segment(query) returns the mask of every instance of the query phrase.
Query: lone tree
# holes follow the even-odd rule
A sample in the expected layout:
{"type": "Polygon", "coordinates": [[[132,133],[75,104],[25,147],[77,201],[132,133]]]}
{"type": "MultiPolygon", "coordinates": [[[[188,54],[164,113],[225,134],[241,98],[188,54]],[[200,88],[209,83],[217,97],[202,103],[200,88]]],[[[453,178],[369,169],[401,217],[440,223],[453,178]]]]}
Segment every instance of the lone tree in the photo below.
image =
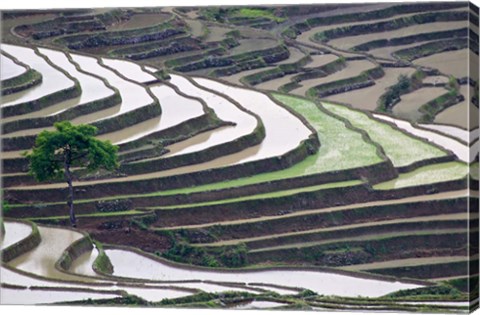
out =
{"type": "Polygon", "coordinates": [[[117,155],[118,147],[110,143],[110,141],[103,141],[99,140],[94,137],[97,131],[96,127],[88,125],[73,125],[67,121],[63,121],[54,124],[56,131],[42,131],[37,137],[32,152],[28,152],[24,155],[29,159],[29,173],[35,177],[37,181],[44,181],[64,178],[68,185],[68,191],[67,204],[69,208],[71,226],[76,227],[76,220],[73,207],[74,196],[73,191],[71,167],[86,167],[88,171],[92,171],[102,167],[108,170],[113,170],[118,166],[117,155]]]}

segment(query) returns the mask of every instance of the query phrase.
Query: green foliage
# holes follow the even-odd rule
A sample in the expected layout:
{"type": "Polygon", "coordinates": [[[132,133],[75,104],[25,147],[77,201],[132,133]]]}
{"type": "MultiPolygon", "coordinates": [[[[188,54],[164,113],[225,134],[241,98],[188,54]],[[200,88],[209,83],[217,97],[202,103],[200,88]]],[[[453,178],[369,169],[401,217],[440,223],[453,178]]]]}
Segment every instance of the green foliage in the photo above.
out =
{"type": "Polygon", "coordinates": [[[183,241],[177,241],[174,237],[172,240],[173,246],[167,251],[162,254],[163,257],[174,261],[192,264],[196,264],[210,266],[218,266],[215,260],[214,262],[214,257],[206,257],[207,254],[203,248],[194,247],[183,241]]]}
{"type": "Polygon", "coordinates": [[[218,7],[210,7],[201,10],[201,15],[206,19],[212,21],[220,22],[224,22],[224,18],[227,16],[228,12],[229,9],[218,7]]]}
{"type": "Polygon", "coordinates": [[[382,111],[391,111],[394,105],[400,101],[400,96],[409,92],[412,88],[412,81],[405,75],[400,75],[396,84],[388,88],[387,92],[381,96],[380,101],[379,99],[380,104],[378,109],[382,111]]]}
{"type": "Polygon", "coordinates": [[[400,101],[400,96],[411,92],[421,87],[422,86],[422,82],[426,75],[423,71],[417,69],[410,78],[405,75],[400,75],[396,84],[388,88],[386,92],[382,95],[378,101],[377,111],[390,112],[393,107],[400,101]]]}
{"type": "Polygon", "coordinates": [[[459,91],[460,87],[458,82],[456,78],[450,74],[449,79],[447,86],[450,91],[459,91]]]}
{"type": "Polygon", "coordinates": [[[430,41],[420,45],[396,51],[392,54],[397,58],[408,61],[412,61],[419,58],[428,56],[446,51],[460,50],[468,47],[468,40],[464,38],[453,38],[451,39],[447,39],[436,41],[430,41]]]}
{"type": "Polygon", "coordinates": [[[265,18],[273,20],[277,22],[282,22],[286,19],[285,18],[279,17],[274,15],[272,11],[267,9],[253,8],[241,8],[241,9],[237,11],[235,15],[238,16],[246,17],[251,18],[265,18]]]}
{"type": "Polygon", "coordinates": [[[302,291],[297,295],[300,297],[304,297],[302,298],[316,296],[317,294],[317,293],[311,290],[307,289],[302,291]]]}
{"type": "Polygon", "coordinates": [[[472,290],[476,286],[478,286],[478,277],[473,276],[475,277],[465,278],[459,278],[446,281],[445,282],[446,284],[455,288],[463,292],[468,292],[472,290]]]}
{"type": "Polygon", "coordinates": [[[11,208],[8,202],[4,198],[4,193],[2,190],[1,194],[2,202],[2,212],[3,216],[6,215],[11,208]]]}
{"type": "Polygon", "coordinates": [[[241,9],[233,8],[216,8],[212,7],[210,8],[206,8],[201,11],[201,15],[206,19],[212,21],[221,22],[225,22],[230,18],[236,18],[234,17],[243,18],[253,19],[260,18],[264,18],[278,22],[282,22],[286,19],[275,15],[273,9],[263,8],[239,8],[241,9]]]}
{"type": "Polygon", "coordinates": [[[243,266],[247,264],[247,248],[245,244],[240,244],[236,246],[237,247],[227,249],[221,253],[220,258],[221,261],[225,266],[230,267],[239,267],[243,266]]]}
{"type": "Polygon", "coordinates": [[[24,73],[18,76],[2,81],[1,91],[3,95],[19,92],[20,91],[31,87],[42,82],[42,77],[40,73],[32,69],[29,69],[24,73]]]}
{"type": "Polygon", "coordinates": [[[409,297],[427,295],[431,296],[432,295],[441,295],[456,296],[462,293],[458,289],[448,286],[441,285],[439,286],[434,286],[424,287],[413,289],[400,290],[387,295],[386,297],[393,297],[397,298],[402,297],[409,297]]]}
{"type": "Polygon", "coordinates": [[[75,126],[67,121],[55,123],[56,131],[42,131],[37,137],[32,152],[25,154],[30,163],[29,167],[29,171],[38,181],[42,181],[61,178],[64,173],[64,165],[67,151],[71,152],[70,160],[73,166],[86,166],[89,171],[92,171],[102,167],[108,170],[112,170],[118,166],[117,155],[118,147],[113,145],[108,141],[101,141],[94,138],[98,128],[87,125],[81,125],[75,126]]]}

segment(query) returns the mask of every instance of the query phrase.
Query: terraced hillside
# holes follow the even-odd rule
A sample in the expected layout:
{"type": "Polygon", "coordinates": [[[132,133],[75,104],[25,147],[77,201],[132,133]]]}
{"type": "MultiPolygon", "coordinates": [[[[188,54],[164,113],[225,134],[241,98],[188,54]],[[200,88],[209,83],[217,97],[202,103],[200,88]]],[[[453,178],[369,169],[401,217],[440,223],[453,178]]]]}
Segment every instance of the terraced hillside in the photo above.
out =
{"type": "Polygon", "coordinates": [[[459,2],[447,3],[336,5],[236,8],[149,8],[3,12],[1,54],[2,234],[1,304],[131,305],[181,307],[378,310],[466,313],[478,305],[478,71],[469,71],[465,58],[478,65],[478,8],[459,2]],[[67,188],[63,179],[39,183],[31,176],[25,151],[31,150],[40,131],[54,129],[54,122],[65,121],[96,126],[100,140],[108,140],[118,146],[119,168],[92,172],[80,167],[72,170],[78,228],[70,228],[66,200],[67,188]]]}

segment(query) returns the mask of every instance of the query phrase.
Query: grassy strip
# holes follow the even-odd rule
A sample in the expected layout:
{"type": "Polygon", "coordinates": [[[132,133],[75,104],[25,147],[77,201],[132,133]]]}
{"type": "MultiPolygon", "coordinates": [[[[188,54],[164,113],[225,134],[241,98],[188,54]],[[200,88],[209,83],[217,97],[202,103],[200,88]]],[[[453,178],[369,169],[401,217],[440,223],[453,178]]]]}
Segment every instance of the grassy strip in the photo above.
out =
{"type": "Polygon", "coordinates": [[[92,47],[119,45],[133,44],[150,41],[163,39],[186,32],[186,27],[179,22],[173,19],[166,22],[152,26],[136,29],[132,29],[120,31],[93,33],[61,37],[54,40],[56,44],[68,46],[68,48],[77,50],[92,47]]]}
{"type": "MultiPolygon", "coordinates": [[[[298,83],[302,81],[312,79],[325,77],[329,75],[339,71],[345,68],[347,64],[345,57],[342,56],[337,59],[331,62],[319,67],[307,70],[303,73],[293,77],[292,82],[298,83]]],[[[290,89],[280,88],[286,92],[290,92],[290,89]]]]}
{"type": "Polygon", "coordinates": [[[353,25],[340,27],[323,31],[324,32],[316,33],[313,37],[314,40],[320,42],[326,42],[330,40],[344,37],[361,35],[395,30],[415,25],[439,22],[457,21],[468,20],[468,11],[447,11],[445,12],[430,12],[391,20],[387,21],[368,24],[353,25]]]}
{"type": "Polygon", "coordinates": [[[408,61],[412,61],[416,59],[436,54],[447,51],[461,50],[467,48],[469,43],[467,37],[462,37],[464,38],[459,38],[430,42],[409,48],[408,48],[394,52],[393,56],[400,59],[408,61]]]}
{"type": "Polygon", "coordinates": [[[70,108],[56,115],[10,121],[2,124],[2,132],[5,134],[21,130],[51,127],[56,121],[71,120],[79,116],[87,115],[98,111],[113,107],[121,102],[121,98],[119,93],[116,90],[113,94],[104,98],[96,100],[70,108]]]}
{"type": "Polygon", "coordinates": [[[390,181],[384,182],[373,186],[374,189],[381,190],[387,190],[428,184],[464,178],[468,173],[468,165],[462,162],[454,161],[452,162],[434,164],[421,167],[409,173],[400,174],[399,177],[390,181]]]}
{"type": "Polygon", "coordinates": [[[222,204],[234,203],[242,201],[281,197],[294,195],[298,193],[309,192],[327,189],[353,186],[361,184],[362,182],[358,180],[353,180],[351,181],[325,184],[305,187],[287,190],[272,192],[268,193],[249,196],[215,201],[199,203],[179,205],[169,206],[165,207],[149,208],[147,209],[154,210],[168,210],[202,206],[206,206],[222,204]]]}
{"type": "MultiPolygon", "coordinates": [[[[356,223],[352,224],[348,222],[338,225],[304,230],[304,231],[287,232],[278,234],[272,234],[261,236],[235,239],[224,241],[221,240],[220,229],[217,228],[217,233],[213,233],[212,239],[216,239],[216,242],[204,243],[207,239],[206,235],[202,235],[202,239],[188,239],[192,243],[204,241],[197,246],[208,247],[213,247],[228,246],[243,243],[250,249],[258,249],[282,245],[300,243],[314,242],[360,236],[383,233],[391,231],[403,231],[407,230],[416,231],[438,228],[439,229],[460,228],[465,226],[467,222],[465,214],[465,219],[457,219],[441,220],[441,217],[427,216],[428,221],[420,217],[416,217],[403,219],[387,218],[377,217],[375,222],[356,223]]],[[[180,234],[186,236],[195,234],[192,233],[187,234],[184,230],[180,230],[180,234]]],[[[321,225],[325,226],[328,224],[320,223],[321,225]]],[[[338,217],[334,215],[331,217],[338,217]]]]}
{"type": "Polygon", "coordinates": [[[221,48],[216,48],[207,50],[203,52],[192,56],[180,57],[173,59],[172,59],[165,61],[165,66],[172,68],[177,71],[177,67],[180,67],[186,64],[190,64],[190,63],[199,61],[209,57],[210,56],[216,57],[227,54],[227,50],[225,48],[219,47],[221,48]]]}
{"type": "Polygon", "coordinates": [[[418,120],[419,123],[432,123],[434,120],[436,115],[441,112],[447,108],[456,104],[462,101],[463,97],[456,89],[452,89],[444,94],[436,98],[421,106],[418,111],[423,114],[418,120]]]}
{"type": "MultiPolygon", "coordinates": [[[[444,250],[461,252],[465,255],[466,250],[461,248],[467,238],[466,228],[439,230],[434,228],[430,230],[394,232],[354,237],[354,238],[315,242],[298,243],[250,251],[247,259],[254,265],[265,261],[290,263],[297,262],[307,262],[313,264],[334,267],[369,264],[397,259],[419,258],[432,255],[431,251],[437,250],[440,254],[444,250]]],[[[369,272],[377,273],[376,269],[369,269],[369,272]]],[[[408,270],[411,266],[398,268],[408,270]]],[[[432,278],[427,276],[422,279],[432,278]]],[[[390,275],[395,273],[383,273],[390,275]]],[[[387,269],[397,269],[395,268],[383,268],[387,269]]]]}
{"type": "Polygon", "coordinates": [[[7,95],[19,92],[30,88],[41,83],[42,81],[42,77],[40,73],[33,69],[29,69],[20,75],[7,80],[3,80],[1,86],[1,95],[7,95]]]}
{"type": "Polygon", "coordinates": [[[109,55],[114,56],[118,56],[133,60],[140,60],[162,56],[170,55],[182,52],[184,52],[205,49],[208,47],[197,39],[192,38],[186,35],[185,37],[169,39],[142,45],[136,45],[132,47],[114,50],[109,52],[109,55]]]}
{"type": "Polygon", "coordinates": [[[3,263],[7,263],[23,254],[28,252],[38,246],[41,241],[41,237],[38,228],[36,224],[32,222],[24,222],[32,226],[32,231],[30,235],[14,244],[13,244],[7,248],[2,248],[1,259],[3,263]]]}
{"type": "Polygon", "coordinates": [[[380,65],[374,68],[364,71],[359,75],[354,77],[327,83],[315,86],[307,90],[306,95],[310,98],[321,98],[357,89],[360,89],[368,86],[375,85],[374,80],[383,77],[385,73],[380,65]]]}
{"type": "MultiPolygon", "coordinates": [[[[403,267],[389,268],[373,269],[369,269],[369,272],[374,273],[385,275],[393,275],[397,277],[404,277],[422,279],[428,279],[437,277],[456,276],[468,276],[468,256],[465,256],[465,261],[445,263],[440,263],[423,265],[403,267]]],[[[478,260],[476,260],[476,264],[478,265],[478,260]]]]}
{"type": "Polygon", "coordinates": [[[454,9],[466,6],[458,3],[416,3],[414,4],[406,4],[396,5],[385,9],[347,14],[307,19],[307,24],[311,27],[324,26],[329,25],[372,20],[389,18],[398,15],[429,11],[454,9]]]}
{"type": "Polygon", "coordinates": [[[296,62],[287,64],[283,64],[271,69],[252,74],[248,76],[242,77],[240,81],[245,84],[253,86],[267,81],[282,77],[286,75],[296,73],[300,71],[302,67],[309,63],[311,60],[310,54],[305,56],[296,62]]]}
{"type": "MultiPolygon", "coordinates": [[[[242,61],[238,63],[235,63],[229,66],[221,67],[220,69],[216,69],[209,72],[208,76],[216,77],[229,76],[243,71],[260,68],[263,68],[267,66],[267,64],[263,58],[259,57],[253,59],[242,61]]],[[[289,56],[281,58],[288,58],[289,56]]]]}
{"type": "MultiPolygon", "coordinates": [[[[232,66],[242,67],[243,63],[245,68],[248,63],[255,62],[263,65],[276,62],[288,58],[288,49],[283,45],[279,45],[274,47],[260,50],[246,52],[234,55],[221,57],[212,57],[211,55],[207,56],[203,59],[186,64],[181,65],[174,68],[176,71],[185,72],[193,71],[202,69],[216,67],[214,68],[232,66]]],[[[236,73],[231,69],[225,73],[214,73],[217,75],[224,75],[236,73]]]]}
{"type": "Polygon", "coordinates": [[[63,252],[61,257],[57,261],[55,264],[55,267],[61,270],[68,271],[75,260],[83,254],[89,251],[93,248],[91,239],[87,236],[74,242],[63,252]]]}
{"type": "Polygon", "coordinates": [[[442,39],[447,39],[461,37],[466,37],[468,33],[468,28],[460,28],[460,29],[444,31],[425,33],[412,35],[408,36],[385,39],[375,40],[360,44],[351,48],[352,50],[357,51],[368,51],[373,49],[394,46],[408,45],[413,43],[430,41],[442,39]]]}
{"type": "Polygon", "coordinates": [[[92,269],[97,273],[101,275],[112,275],[114,271],[114,267],[109,258],[106,254],[102,244],[99,242],[94,242],[96,248],[98,251],[98,255],[94,262],[93,261],[92,269]]]}
{"type": "Polygon", "coordinates": [[[366,131],[373,140],[381,145],[387,155],[391,160],[394,166],[398,167],[408,165],[418,161],[436,157],[445,156],[445,152],[436,147],[418,139],[413,138],[387,124],[380,122],[364,113],[344,106],[323,102],[322,105],[328,110],[349,120],[353,126],[357,127],[366,131]]]}
{"type": "MultiPolygon", "coordinates": [[[[385,201],[379,203],[351,204],[327,207],[320,207],[320,209],[304,210],[281,216],[277,214],[269,217],[222,222],[217,224],[212,223],[190,227],[177,227],[169,228],[169,231],[177,233],[181,237],[186,239],[191,243],[226,242],[226,244],[243,241],[251,249],[277,246],[295,243],[299,244],[308,241],[322,241],[323,237],[318,237],[318,231],[323,230],[334,238],[340,237],[342,231],[338,231],[349,228],[357,235],[364,232],[368,234],[373,233],[366,228],[377,223],[381,224],[390,220],[399,221],[411,221],[416,217],[423,217],[417,222],[424,222],[424,218],[439,216],[458,216],[467,204],[466,198],[454,198],[431,201],[392,203],[385,201]],[[374,216],[376,222],[371,222],[374,216]]],[[[461,220],[452,218],[452,227],[461,220]]],[[[353,236],[347,233],[344,237],[353,236]]]]}
{"type": "Polygon", "coordinates": [[[103,13],[92,15],[66,16],[59,16],[52,19],[32,24],[22,25],[17,26],[14,28],[15,32],[23,34],[29,34],[33,39],[38,40],[65,34],[70,34],[89,31],[95,31],[104,30],[106,26],[119,22],[129,13],[120,9],[114,9],[103,13]]]}
{"type": "Polygon", "coordinates": [[[18,104],[13,106],[3,107],[1,109],[1,114],[4,118],[19,115],[21,115],[37,111],[55,104],[66,100],[75,98],[81,95],[81,87],[78,81],[74,80],[74,84],[72,86],[59,91],[57,91],[34,100],[18,104]]]}
{"type": "MultiPolygon", "coordinates": [[[[51,67],[62,74],[73,82],[73,86],[59,90],[34,100],[29,101],[6,107],[2,107],[0,116],[5,118],[28,113],[42,109],[55,104],[59,102],[78,97],[82,94],[81,86],[78,80],[62,68],[53,63],[49,58],[47,58],[39,52],[38,48],[33,48],[35,54],[42,59],[51,67]]],[[[7,151],[5,142],[3,149],[7,151]]]]}
{"type": "MultiPolygon", "coordinates": [[[[98,213],[84,214],[80,214],[76,215],[77,218],[81,218],[83,217],[87,218],[96,217],[112,217],[116,216],[137,215],[146,213],[144,211],[134,210],[129,210],[127,211],[103,212],[98,213]]],[[[56,216],[46,217],[39,215],[41,216],[35,217],[30,217],[25,219],[25,220],[32,221],[57,221],[70,218],[68,217],[70,216],[56,216]]]]}
{"type": "Polygon", "coordinates": [[[310,18],[303,22],[297,23],[285,29],[282,33],[283,36],[294,39],[299,34],[314,27],[346,23],[351,22],[367,21],[372,20],[390,18],[399,15],[421,12],[424,12],[440,10],[454,9],[467,6],[457,3],[418,3],[414,4],[405,4],[397,5],[384,9],[365,12],[360,12],[321,17],[310,18]]]}

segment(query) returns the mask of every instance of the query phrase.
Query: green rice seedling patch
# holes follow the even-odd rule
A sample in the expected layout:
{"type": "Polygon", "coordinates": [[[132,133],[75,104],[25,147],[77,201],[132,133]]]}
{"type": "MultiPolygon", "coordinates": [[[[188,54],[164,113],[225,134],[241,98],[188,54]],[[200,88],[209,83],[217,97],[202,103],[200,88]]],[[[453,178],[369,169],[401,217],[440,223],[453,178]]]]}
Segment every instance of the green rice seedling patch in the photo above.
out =
{"type": "MultiPolygon", "coordinates": [[[[447,153],[435,146],[418,139],[413,138],[385,123],[380,122],[370,117],[366,114],[362,112],[354,110],[344,106],[323,102],[323,106],[328,110],[350,121],[352,125],[367,132],[371,139],[382,146],[386,154],[390,159],[395,167],[399,167],[408,165],[421,160],[445,156],[447,153]]],[[[352,151],[352,158],[356,158],[357,151],[352,151]]]]}
{"type": "Polygon", "coordinates": [[[307,119],[312,126],[317,130],[321,146],[317,154],[310,158],[316,162],[306,168],[304,174],[332,171],[360,167],[383,162],[376,150],[375,146],[364,141],[360,133],[347,128],[343,122],[331,116],[320,110],[314,102],[302,98],[277,94],[272,95],[279,101],[286,105],[307,119]]]}
{"type": "Polygon", "coordinates": [[[222,204],[238,202],[250,200],[284,197],[296,194],[321,190],[335,188],[346,187],[363,184],[361,180],[353,180],[351,181],[337,182],[319,185],[305,187],[287,190],[284,190],[261,194],[252,195],[243,197],[228,199],[192,204],[177,205],[165,207],[153,208],[149,208],[147,209],[164,210],[177,209],[191,207],[205,206],[222,204]]]}
{"type": "Polygon", "coordinates": [[[422,167],[410,172],[404,174],[400,174],[398,178],[375,185],[373,189],[383,190],[394,189],[413,186],[431,184],[440,182],[460,179],[468,175],[468,166],[464,163],[455,161],[444,163],[434,164],[422,167]]]}

